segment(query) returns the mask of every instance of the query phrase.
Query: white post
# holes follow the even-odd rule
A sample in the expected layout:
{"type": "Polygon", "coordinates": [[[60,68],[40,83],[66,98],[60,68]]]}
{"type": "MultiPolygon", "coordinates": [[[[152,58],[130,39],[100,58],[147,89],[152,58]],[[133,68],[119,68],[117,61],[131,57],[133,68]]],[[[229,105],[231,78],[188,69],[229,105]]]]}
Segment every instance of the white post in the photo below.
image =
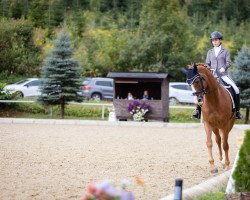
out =
{"type": "Polygon", "coordinates": [[[105,113],[104,105],[102,105],[102,120],[104,120],[104,111],[105,113]]]}

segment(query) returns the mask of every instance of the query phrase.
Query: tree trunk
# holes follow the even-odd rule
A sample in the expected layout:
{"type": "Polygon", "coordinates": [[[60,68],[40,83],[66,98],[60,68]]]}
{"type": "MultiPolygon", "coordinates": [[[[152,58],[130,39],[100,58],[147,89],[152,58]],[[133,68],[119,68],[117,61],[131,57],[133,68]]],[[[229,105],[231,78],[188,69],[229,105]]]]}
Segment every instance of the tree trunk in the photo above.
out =
{"type": "Polygon", "coordinates": [[[246,115],[245,120],[245,124],[249,124],[249,108],[246,108],[246,115]]]}
{"type": "Polygon", "coordinates": [[[64,100],[61,104],[61,119],[64,119],[64,113],[65,107],[65,103],[64,100]]]}

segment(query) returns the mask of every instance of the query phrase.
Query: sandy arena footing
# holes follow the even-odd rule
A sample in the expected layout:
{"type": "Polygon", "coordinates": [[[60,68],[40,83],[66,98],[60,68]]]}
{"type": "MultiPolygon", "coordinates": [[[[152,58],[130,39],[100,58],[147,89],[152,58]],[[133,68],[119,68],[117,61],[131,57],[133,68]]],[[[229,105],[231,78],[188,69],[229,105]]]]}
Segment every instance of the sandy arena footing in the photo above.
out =
{"type": "MultiPolygon", "coordinates": [[[[122,179],[128,179],[131,183],[127,189],[133,191],[137,200],[154,200],[159,199],[173,192],[175,178],[184,178],[184,189],[198,184],[212,177],[209,172],[208,155],[205,140],[205,131],[201,125],[174,125],[163,123],[148,123],[143,125],[136,123],[116,123],[86,124],[69,123],[66,119],[64,123],[46,123],[42,120],[30,122],[24,119],[20,121],[0,119],[0,171],[1,175],[0,184],[0,199],[8,200],[19,199],[81,199],[88,183],[108,179],[118,186],[122,179]],[[137,174],[146,182],[144,187],[137,185],[134,178],[137,174]]],[[[238,148],[236,138],[243,135],[243,130],[234,127],[229,136],[230,154],[230,159],[233,163],[238,148]]],[[[219,169],[219,173],[223,172],[218,157],[218,150],[215,144],[213,149],[215,161],[219,169]]]]}

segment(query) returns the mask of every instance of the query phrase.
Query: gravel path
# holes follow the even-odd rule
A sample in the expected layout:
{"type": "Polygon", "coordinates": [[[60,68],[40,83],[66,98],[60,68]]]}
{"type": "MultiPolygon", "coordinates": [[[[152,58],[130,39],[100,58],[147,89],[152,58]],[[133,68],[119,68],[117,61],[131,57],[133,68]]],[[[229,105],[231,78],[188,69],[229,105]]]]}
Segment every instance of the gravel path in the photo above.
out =
{"type": "MultiPolygon", "coordinates": [[[[165,196],[173,191],[174,183],[175,178],[184,178],[184,188],[188,188],[210,178],[207,149],[205,143],[205,132],[203,128],[146,127],[126,126],[102,126],[43,124],[0,124],[0,199],[8,200],[21,199],[61,199],[81,199],[85,191],[86,185],[91,182],[95,182],[108,179],[118,185],[123,178],[127,179],[131,181],[130,190],[134,192],[137,200],[155,200],[165,196]],[[138,174],[145,182],[145,187],[141,187],[135,183],[134,178],[138,174]]],[[[237,151],[236,137],[243,135],[243,131],[235,128],[231,131],[229,140],[230,148],[230,158],[232,164],[237,151]]],[[[222,168],[219,164],[217,146],[214,146],[213,150],[216,163],[219,168],[219,173],[222,173],[222,168]]]]}

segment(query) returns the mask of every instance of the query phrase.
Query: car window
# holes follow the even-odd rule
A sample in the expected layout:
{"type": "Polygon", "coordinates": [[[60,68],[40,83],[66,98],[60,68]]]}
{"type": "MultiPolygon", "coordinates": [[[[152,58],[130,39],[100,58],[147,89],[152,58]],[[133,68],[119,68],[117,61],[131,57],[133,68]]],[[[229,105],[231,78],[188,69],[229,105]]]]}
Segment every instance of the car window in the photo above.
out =
{"type": "Polygon", "coordinates": [[[95,85],[103,86],[112,87],[112,82],[108,81],[96,81],[95,85]]]}
{"type": "Polygon", "coordinates": [[[190,90],[191,91],[192,90],[190,86],[188,85],[172,85],[173,88],[183,90],[190,90]]]}
{"type": "Polygon", "coordinates": [[[28,79],[24,79],[26,80],[22,80],[14,84],[20,85],[18,84],[22,84],[28,81],[28,79]]]}
{"type": "Polygon", "coordinates": [[[86,80],[84,81],[83,81],[82,85],[86,86],[87,85],[90,83],[90,80],[86,80]]]}
{"type": "Polygon", "coordinates": [[[186,86],[184,85],[173,85],[172,87],[176,89],[187,90],[186,86]]]}
{"type": "Polygon", "coordinates": [[[27,84],[24,85],[34,86],[38,86],[42,85],[42,81],[40,80],[36,80],[32,81],[27,84]]]}

